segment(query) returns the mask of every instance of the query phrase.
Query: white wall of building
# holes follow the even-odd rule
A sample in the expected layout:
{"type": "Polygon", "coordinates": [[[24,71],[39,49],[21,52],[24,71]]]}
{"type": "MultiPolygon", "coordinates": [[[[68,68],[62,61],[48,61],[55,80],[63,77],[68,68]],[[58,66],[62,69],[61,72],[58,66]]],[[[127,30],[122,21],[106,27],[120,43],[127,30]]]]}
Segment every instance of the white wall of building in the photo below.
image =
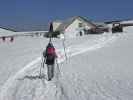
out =
{"type": "Polygon", "coordinates": [[[15,32],[1,28],[0,29],[0,36],[4,36],[11,35],[15,32]]]}
{"type": "Polygon", "coordinates": [[[133,32],[133,26],[127,26],[129,27],[124,27],[123,30],[125,33],[129,33],[133,32]]]}
{"type": "Polygon", "coordinates": [[[91,27],[90,25],[90,27],[87,25],[88,24],[80,20],[76,19],[74,22],[65,29],[65,33],[64,31],[66,37],[70,37],[70,38],[74,37],[79,36],[79,33],[81,28],[79,27],[79,23],[82,23],[84,28],[86,29],[90,29],[91,27]]]}
{"type": "Polygon", "coordinates": [[[107,27],[109,28],[109,32],[112,33],[112,30],[113,24],[108,24],[107,27]]]}
{"type": "MultiPolygon", "coordinates": [[[[124,32],[129,33],[133,32],[133,26],[127,26],[129,27],[124,27],[123,30],[124,32]]],[[[133,23],[133,20],[130,20],[121,22],[123,24],[128,24],[126,23],[131,24],[133,23]]]]}
{"type": "Polygon", "coordinates": [[[62,22],[53,22],[53,29],[54,31],[58,28],[61,23],[62,22]]]}

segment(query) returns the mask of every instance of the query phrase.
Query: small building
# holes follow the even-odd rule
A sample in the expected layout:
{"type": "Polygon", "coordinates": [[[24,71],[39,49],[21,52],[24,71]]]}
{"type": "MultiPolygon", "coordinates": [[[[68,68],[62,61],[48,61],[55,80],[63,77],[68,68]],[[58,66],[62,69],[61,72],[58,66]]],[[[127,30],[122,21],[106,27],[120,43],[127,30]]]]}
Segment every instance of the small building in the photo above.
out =
{"type": "Polygon", "coordinates": [[[109,32],[109,27],[107,26],[108,25],[103,22],[93,22],[96,26],[96,28],[91,30],[93,34],[100,34],[105,32],[109,32]]]}
{"type": "Polygon", "coordinates": [[[15,31],[9,28],[6,28],[0,27],[0,43],[2,41],[3,42],[7,41],[7,40],[11,42],[13,42],[14,38],[15,31]]]}
{"type": "Polygon", "coordinates": [[[53,30],[56,31],[61,32],[59,33],[65,34],[66,37],[71,37],[69,38],[73,37],[80,36],[87,34],[88,34],[88,30],[95,29],[98,27],[90,21],[89,21],[86,19],[80,16],[75,16],[77,17],[73,17],[67,20],[63,21],[57,21],[53,22],[53,30]]]}
{"type": "Polygon", "coordinates": [[[0,36],[12,35],[15,31],[13,30],[8,28],[0,27],[0,36]]]}

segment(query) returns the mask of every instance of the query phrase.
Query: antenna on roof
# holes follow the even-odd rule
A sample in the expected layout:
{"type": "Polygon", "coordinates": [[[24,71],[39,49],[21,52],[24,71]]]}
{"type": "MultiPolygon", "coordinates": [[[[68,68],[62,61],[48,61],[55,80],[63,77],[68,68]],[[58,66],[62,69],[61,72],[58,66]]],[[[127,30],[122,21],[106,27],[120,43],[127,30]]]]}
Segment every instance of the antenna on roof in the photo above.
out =
{"type": "Polygon", "coordinates": [[[51,21],[49,29],[49,35],[50,39],[49,42],[51,42],[53,30],[53,23],[51,21]]]}

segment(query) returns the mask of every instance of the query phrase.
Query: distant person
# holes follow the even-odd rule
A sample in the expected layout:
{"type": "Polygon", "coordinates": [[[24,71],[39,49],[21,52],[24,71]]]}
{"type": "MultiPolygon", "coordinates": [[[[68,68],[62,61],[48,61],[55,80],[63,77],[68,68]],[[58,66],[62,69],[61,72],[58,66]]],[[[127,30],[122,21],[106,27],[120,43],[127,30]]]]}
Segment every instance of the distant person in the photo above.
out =
{"type": "Polygon", "coordinates": [[[50,81],[54,76],[54,70],[55,60],[57,57],[55,50],[55,49],[52,43],[51,42],[49,43],[48,44],[45,51],[44,51],[43,55],[45,59],[45,63],[47,64],[47,69],[48,81],[50,81]]]}

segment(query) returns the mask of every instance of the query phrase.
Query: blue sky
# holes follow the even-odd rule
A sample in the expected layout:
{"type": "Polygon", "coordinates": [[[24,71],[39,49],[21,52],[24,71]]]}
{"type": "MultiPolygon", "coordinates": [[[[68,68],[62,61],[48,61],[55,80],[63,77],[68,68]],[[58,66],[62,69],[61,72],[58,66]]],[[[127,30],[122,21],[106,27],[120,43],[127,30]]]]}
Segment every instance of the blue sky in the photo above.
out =
{"type": "Polygon", "coordinates": [[[133,6],[133,0],[0,0],[0,25],[17,26],[28,25],[47,24],[49,21],[57,19],[64,19],[68,18],[72,16],[79,16],[77,15],[83,16],[88,18],[88,19],[101,21],[103,20],[122,19],[133,19],[133,10],[132,12],[133,6]]]}

